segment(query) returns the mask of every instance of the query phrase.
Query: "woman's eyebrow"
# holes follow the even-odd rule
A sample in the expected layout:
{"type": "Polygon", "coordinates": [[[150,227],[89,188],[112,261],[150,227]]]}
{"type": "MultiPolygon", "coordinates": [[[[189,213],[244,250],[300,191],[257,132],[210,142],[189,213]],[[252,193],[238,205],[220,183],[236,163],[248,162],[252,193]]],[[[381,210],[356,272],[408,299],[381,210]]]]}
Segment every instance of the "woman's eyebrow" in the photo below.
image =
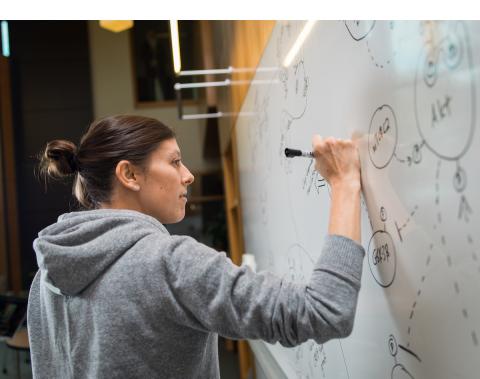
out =
{"type": "Polygon", "coordinates": [[[168,155],[172,158],[177,157],[181,157],[181,152],[178,150],[174,150],[176,151],[173,151],[168,155]]]}

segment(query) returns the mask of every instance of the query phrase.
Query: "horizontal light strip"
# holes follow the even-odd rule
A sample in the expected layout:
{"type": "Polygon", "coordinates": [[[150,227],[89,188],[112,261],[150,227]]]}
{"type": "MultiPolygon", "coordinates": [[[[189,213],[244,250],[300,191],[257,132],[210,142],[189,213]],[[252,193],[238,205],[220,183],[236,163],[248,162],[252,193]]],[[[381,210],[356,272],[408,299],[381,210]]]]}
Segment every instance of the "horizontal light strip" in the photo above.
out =
{"type": "Polygon", "coordinates": [[[225,69],[214,69],[198,70],[194,70],[180,71],[179,75],[182,76],[206,75],[213,74],[229,74],[233,72],[233,67],[229,66],[231,67],[229,67],[225,69]]]}
{"type": "Polygon", "coordinates": [[[178,91],[178,90],[190,88],[195,88],[216,87],[226,86],[243,85],[247,85],[252,84],[250,85],[271,84],[275,84],[279,83],[279,80],[242,80],[234,81],[227,79],[223,81],[210,82],[190,83],[176,83],[173,88],[178,91]]]}
{"type": "Polygon", "coordinates": [[[177,83],[174,85],[174,89],[177,90],[188,88],[197,88],[212,87],[225,86],[229,86],[231,82],[229,79],[227,79],[223,81],[210,82],[192,83],[177,83]]]}
{"type": "Polygon", "coordinates": [[[214,74],[227,74],[247,72],[271,72],[280,70],[276,67],[270,67],[248,68],[236,68],[229,66],[228,68],[222,69],[214,69],[194,70],[190,70],[180,71],[179,75],[182,76],[207,75],[214,74]]]}
{"type": "Polygon", "coordinates": [[[197,114],[193,114],[183,115],[182,118],[184,120],[203,119],[214,118],[218,118],[223,116],[223,114],[222,112],[219,112],[215,113],[197,114]]]}

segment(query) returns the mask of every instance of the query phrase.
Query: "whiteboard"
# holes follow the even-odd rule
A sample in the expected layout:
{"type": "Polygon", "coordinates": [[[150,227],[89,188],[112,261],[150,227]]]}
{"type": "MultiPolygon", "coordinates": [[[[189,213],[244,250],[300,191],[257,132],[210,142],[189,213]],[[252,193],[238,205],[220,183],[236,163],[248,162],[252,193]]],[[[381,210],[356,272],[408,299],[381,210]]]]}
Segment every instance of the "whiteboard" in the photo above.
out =
{"type": "Polygon", "coordinates": [[[303,282],[309,280],[313,265],[319,256],[327,233],[330,191],[308,158],[285,159],[284,147],[310,150],[313,134],[349,138],[354,133],[360,137],[362,181],[362,241],[366,254],[354,330],[350,337],[318,345],[311,340],[294,349],[264,343],[288,378],[472,378],[480,376],[480,139],[478,127],[479,93],[480,22],[382,22],[366,21],[336,22],[316,22],[290,65],[283,65],[286,56],[306,26],[306,22],[277,22],[237,119],[236,125],[244,235],[247,252],[256,256],[258,270],[270,270],[289,280],[303,282]]]}

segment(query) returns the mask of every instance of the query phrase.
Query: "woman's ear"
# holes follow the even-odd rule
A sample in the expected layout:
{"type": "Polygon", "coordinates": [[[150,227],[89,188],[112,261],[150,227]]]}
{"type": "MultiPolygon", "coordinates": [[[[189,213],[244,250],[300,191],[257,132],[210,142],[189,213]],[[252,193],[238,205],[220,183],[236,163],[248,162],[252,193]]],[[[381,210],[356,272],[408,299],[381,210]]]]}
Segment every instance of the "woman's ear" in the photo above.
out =
{"type": "Polygon", "coordinates": [[[126,160],[122,160],[117,163],[117,165],[115,170],[115,174],[117,179],[123,187],[135,191],[140,191],[139,174],[139,170],[130,162],[126,160]]]}

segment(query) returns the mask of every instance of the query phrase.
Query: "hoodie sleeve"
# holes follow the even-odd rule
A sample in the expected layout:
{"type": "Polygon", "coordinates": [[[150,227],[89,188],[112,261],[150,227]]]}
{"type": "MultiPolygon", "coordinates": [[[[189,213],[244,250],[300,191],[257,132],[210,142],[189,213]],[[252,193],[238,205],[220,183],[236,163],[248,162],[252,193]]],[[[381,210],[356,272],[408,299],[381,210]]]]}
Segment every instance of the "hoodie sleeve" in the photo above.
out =
{"type": "Polygon", "coordinates": [[[238,339],[261,339],[271,343],[279,342],[285,346],[294,346],[312,338],[319,344],[333,338],[347,337],[352,331],[360,284],[364,252],[362,246],[347,238],[335,235],[328,235],[321,256],[315,265],[310,282],[304,285],[294,284],[267,272],[254,273],[249,268],[236,266],[226,256],[188,237],[172,237],[171,253],[165,256],[164,269],[169,293],[167,301],[174,310],[173,314],[177,321],[184,320],[185,324],[196,329],[213,332],[226,337],[238,339]]]}

